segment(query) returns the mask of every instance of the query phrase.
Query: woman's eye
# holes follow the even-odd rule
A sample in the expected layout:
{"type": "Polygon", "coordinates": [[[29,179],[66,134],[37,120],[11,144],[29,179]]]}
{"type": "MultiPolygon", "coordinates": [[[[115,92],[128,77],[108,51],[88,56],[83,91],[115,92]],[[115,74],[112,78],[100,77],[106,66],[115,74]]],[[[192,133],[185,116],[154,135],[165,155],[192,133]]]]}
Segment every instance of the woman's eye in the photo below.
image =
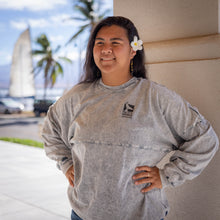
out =
{"type": "Polygon", "coordinates": [[[96,45],[103,45],[103,42],[96,42],[96,45]]]}
{"type": "Polygon", "coordinates": [[[118,45],[120,43],[118,42],[112,42],[113,45],[118,45]]]}

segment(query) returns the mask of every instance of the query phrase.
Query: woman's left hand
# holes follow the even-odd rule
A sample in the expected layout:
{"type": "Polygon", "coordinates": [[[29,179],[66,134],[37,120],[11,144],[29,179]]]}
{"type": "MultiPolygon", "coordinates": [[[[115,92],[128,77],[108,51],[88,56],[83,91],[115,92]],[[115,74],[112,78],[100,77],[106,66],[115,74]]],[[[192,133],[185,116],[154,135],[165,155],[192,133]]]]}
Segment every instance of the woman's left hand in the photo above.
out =
{"type": "Polygon", "coordinates": [[[134,181],[135,179],[135,185],[145,184],[147,183],[151,183],[151,185],[147,187],[142,189],[141,192],[144,193],[145,193],[155,188],[159,188],[160,189],[162,188],[162,184],[159,172],[159,170],[157,167],[139,166],[141,167],[136,167],[135,171],[140,173],[135,174],[132,178],[134,181]]]}

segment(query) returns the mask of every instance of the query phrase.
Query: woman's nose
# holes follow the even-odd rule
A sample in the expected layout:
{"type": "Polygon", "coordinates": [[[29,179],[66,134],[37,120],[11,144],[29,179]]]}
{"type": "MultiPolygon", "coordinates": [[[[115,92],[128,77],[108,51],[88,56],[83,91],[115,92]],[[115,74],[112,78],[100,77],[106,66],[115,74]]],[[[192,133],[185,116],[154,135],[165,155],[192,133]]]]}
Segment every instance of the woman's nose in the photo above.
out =
{"type": "Polygon", "coordinates": [[[103,53],[101,54],[111,54],[112,52],[112,48],[109,46],[105,46],[103,47],[101,52],[103,53]]]}

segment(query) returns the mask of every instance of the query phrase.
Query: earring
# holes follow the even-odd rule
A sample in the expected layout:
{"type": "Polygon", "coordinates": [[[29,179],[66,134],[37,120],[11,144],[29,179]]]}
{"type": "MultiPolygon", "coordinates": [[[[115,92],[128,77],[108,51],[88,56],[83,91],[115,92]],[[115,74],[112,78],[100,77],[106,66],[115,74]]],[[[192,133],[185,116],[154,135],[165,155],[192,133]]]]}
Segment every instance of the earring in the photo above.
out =
{"type": "Polygon", "coordinates": [[[100,78],[101,77],[101,73],[99,69],[98,69],[96,73],[97,78],[100,78]]]}
{"type": "Polygon", "coordinates": [[[133,62],[133,58],[130,63],[130,72],[132,76],[134,71],[133,62]]]}

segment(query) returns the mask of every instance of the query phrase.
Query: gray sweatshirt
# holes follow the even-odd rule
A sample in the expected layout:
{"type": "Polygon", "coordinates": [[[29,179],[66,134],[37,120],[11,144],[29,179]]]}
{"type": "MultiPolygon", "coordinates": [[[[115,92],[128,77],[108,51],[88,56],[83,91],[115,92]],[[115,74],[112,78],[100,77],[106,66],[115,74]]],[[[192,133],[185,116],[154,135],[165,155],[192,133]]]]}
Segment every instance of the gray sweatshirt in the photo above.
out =
{"type": "Polygon", "coordinates": [[[68,196],[73,210],[84,220],[159,220],[164,217],[169,207],[163,190],[167,185],[176,186],[181,184],[186,180],[191,179],[199,175],[211,160],[218,148],[218,139],[209,122],[194,108],[180,96],[164,87],[148,80],[134,77],[123,85],[113,87],[104,85],[101,80],[94,83],[85,83],[77,85],[59,100],[50,108],[45,121],[42,134],[44,141],[47,156],[57,161],[58,167],[65,173],[72,164],[74,168],[75,176],[74,187],[68,187],[68,196]],[[160,171],[163,189],[153,189],[149,192],[144,194],[140,192],[144,185],[135,185],[132,179],[136,167],[146,165],[151,167],[156,166],[167,153],[175,151],[169,162],[160,171]]]}

